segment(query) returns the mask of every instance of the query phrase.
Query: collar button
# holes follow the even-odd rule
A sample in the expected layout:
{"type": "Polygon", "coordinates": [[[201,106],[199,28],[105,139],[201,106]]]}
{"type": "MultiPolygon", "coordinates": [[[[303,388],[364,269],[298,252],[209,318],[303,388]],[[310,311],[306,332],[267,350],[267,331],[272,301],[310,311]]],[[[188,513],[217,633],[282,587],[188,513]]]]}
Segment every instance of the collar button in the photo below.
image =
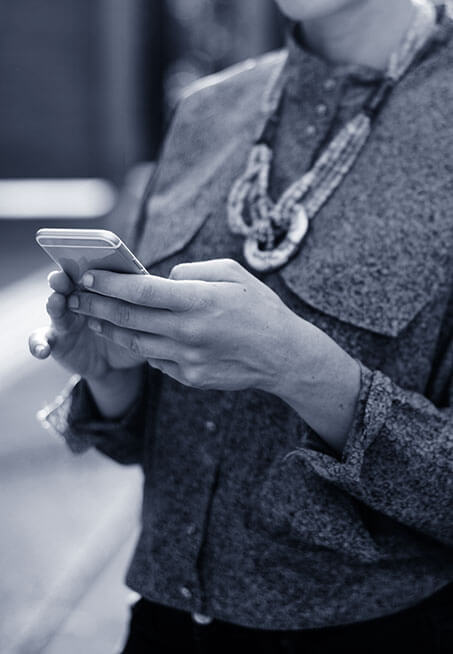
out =
{"type": "Polygon", "coordinates": [[[329,78],[325,80],[323,85],[325,90],[327,91],[331,91],[335,88],[336,84],[335,80],[333,78],[329,78]]]}

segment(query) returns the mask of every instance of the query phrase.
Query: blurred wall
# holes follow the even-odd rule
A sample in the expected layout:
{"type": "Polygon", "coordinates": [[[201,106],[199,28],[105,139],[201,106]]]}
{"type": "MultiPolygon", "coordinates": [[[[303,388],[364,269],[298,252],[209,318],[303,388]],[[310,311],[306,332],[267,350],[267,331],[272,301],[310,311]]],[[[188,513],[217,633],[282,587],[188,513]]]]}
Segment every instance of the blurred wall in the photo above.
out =
{"type": "Polygon", "coordinates": [[[175,102],[182,87],[199,77],[239,60],[277,46],[281,40],[281,32],[273,0],[0,0],[0,178],[55,177],[102,177],[119,182],[133,163],[154,158],[162,132],[163,117],[175,102]]]}
{"type": "Polygon", "coordinates": [[[165,33],[164,46],[166,65],[164,80],[164,95],[167,108],[174,105],[182,89],[200,76],[212,73],[237,62],[280,46],[282,42],[283,22],[273,0],[166,0],[164,14],[165,33]]]}
{"type": "Polygon", "coordinates": [[[144,0],[0,0],[0,145],[0,177],[118,177],[135,161],[149,155],[157,141],[160,130],[157,113],[152,111],[150,86],[159,88],[161,71],[159,28],[161,3],[144,0]]]}

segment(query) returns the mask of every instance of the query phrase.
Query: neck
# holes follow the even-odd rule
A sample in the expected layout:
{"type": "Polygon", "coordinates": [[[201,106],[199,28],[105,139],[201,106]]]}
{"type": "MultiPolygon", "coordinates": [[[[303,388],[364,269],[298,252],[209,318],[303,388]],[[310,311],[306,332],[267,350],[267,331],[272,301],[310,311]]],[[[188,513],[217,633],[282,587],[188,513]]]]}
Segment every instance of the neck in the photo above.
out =
{"type": "Polygon", "coordinates": [[[305,40],[310,49],[323,58],[333,64],[355,64],[364,65],[380,70],[386,70],[389,58],[404,36],[414,16],[415,5],[413,0],[359,0],[329,15],[305,21],[303,27],[305,40]]]}

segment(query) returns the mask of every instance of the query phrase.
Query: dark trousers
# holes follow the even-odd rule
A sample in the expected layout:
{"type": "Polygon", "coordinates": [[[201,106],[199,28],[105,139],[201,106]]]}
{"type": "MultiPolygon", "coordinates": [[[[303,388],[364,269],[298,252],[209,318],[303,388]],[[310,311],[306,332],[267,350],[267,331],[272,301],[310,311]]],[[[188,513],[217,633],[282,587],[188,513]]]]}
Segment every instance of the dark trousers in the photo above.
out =
{"type": "Polygon", "coordinates": [[[128,637],[122,654],[237,654],[240,648],[253,654],[337,654],[342,650],[350,654],[386,654],[397,653],[453,654],[453,583],[416,606],[384,618],[338,627],[293,631],[271,631],[247,628],[216,620],[207,625],[197,624],[189,613],[169,608],[141,599],[131,609],[131,618],[128,637]]]}

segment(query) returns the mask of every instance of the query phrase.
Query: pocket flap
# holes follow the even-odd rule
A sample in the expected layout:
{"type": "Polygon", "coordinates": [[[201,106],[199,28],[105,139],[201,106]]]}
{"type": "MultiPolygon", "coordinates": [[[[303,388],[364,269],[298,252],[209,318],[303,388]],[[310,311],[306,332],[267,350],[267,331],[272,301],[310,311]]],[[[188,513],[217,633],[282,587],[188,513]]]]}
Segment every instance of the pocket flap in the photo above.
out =
{"type": "Polygon", "coordinates": [[[437,287],[445,279],[447,254],[444,240],[428,220],[404,220],[399,216],[379,216],[370,211],[359,220],[350,215],[339,218],[326,210],[319,219],[315,218],[308,235],[298,254],[279,272],[287,287],[305,302],[324,313],[361,328],[383,335],[395,337],[402,332],[422,308],[434,297],[437,287]]]}

